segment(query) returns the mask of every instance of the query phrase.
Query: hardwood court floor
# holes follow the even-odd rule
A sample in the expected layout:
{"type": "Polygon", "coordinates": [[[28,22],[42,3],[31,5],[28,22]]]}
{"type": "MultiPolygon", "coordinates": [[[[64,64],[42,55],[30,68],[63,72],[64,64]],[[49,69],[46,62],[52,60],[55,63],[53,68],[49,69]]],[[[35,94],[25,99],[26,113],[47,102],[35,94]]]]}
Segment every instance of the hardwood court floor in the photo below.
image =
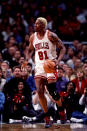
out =
{"type": "Polygon", "coordinates": [[[64,125],[53,124],[55,125],[49,128],[45,128],[44,125],[45,124],[40,124],[42,123],[38,124],[0,124],[0,131],[46,131],[44,130],[49,131],[87,131],[87,125],[79,124],[62,124],[64,125]]]}

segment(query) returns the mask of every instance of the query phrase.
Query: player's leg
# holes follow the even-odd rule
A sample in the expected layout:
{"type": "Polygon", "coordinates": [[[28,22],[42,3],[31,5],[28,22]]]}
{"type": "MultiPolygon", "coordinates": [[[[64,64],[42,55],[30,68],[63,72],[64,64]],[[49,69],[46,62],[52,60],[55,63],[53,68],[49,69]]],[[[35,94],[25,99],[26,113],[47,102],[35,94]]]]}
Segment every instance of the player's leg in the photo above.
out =
{"type": "Polygon", "coordinates": [[[51,126],[50,119],[50,118],[51,117],[47,116],[48,112],[47,102],[46,98],[44,94],[44,86],[45,88],[44,84],[45,85],[44,81],[45,83],[44,79],[40,78],[36,78],[38,79],[35,79],[36,86],[39,98],[41,106],[43,110],[46,115],[45,118],[45,123],[46,121],[45,127],[48,128],[51,126]]]}
{"type": "Polygon", "coordinates": [[[64,123],[66,118],[64,110],[60,96],[56,89],[56,81],[51,79],[48,79],[48,83],[47,88],[49,92],[49,93],[55,101],[58,106],[59,115],[60,117],[61,123],[64,123]]]}
{"type": "Polygon", "coordinates": [[[47,103],[47,101],[44,94],[44,79],[40,78],[36,78],[35,81],[36,86],[38,95],[39,97],[40,103],[42,108],[44,112],[48,112],[47,103]]]}

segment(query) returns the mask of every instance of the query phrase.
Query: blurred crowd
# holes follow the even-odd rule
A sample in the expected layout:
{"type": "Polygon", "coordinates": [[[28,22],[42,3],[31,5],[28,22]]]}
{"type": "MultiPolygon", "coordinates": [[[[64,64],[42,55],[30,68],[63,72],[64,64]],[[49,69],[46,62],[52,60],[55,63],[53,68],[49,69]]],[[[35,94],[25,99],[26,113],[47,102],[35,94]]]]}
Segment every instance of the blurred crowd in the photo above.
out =
{"type": "MultiPolygon", "coordinates": [[[[67,120],[72,120],[70,121],[77,122],[81,118],[85,118],[82,122],[87,122],[87,89],[86,91],[87,85],[87,45],[82,43],[82,41],[87,41],[87,10],[85,5],[82,0],[73,0],[69,1],[65,0],[25,0],[0,0],[0,114],[3,114],[3,121],[8,123],[10,119],[22,119],[23,116],[36,117],[36,119],[28,120],[39,122],[43,121],[44,116],[45,116],[39,102],[37,91],[35,86],[34,75],[34,53],[31,53],[29,57],[28,53],[29,37],[34,31],[34,23],[37,17],[41,16],[46,18],[48,22],[47,27],[50,31],[51,30],[56,33],[60,37],[62,41],[72,41],[72,45],[65,45],[66,49],[66,53],[63,58],[60,62],[58,67],[57,72],[55,72],[57,79],[56,87],[58,92],[60,93],[67,116],[67,120]]],[[[54,121],[57,121],[59,119],[58,112],[58,108],[46,89],[46,96],[48,99],[48,106],[52,105],[53,109],[52,112],[54,121]]]]}
{"type": "Polygon", "coordinates": [[[87,41],[86,34],[87,36],[87,11],[86,4],[81,0],[69,0],[71,1],[63,0],[22,0],[18,0],[20,1],[14,0],[0,0],[0,39],[5,42],[8,40],[9,36],[14,35],[17,41],[17,43],[23,43],[25,38],[26,33],[27,34],[31,34],[34,30],[34,22],[37,17],[42,16],[46,18],[48,22],[48,28],[58,34],[59,37],[63,40],[71,41],[74,39],[78,39],[83,41],[87,41]],[[3,35],[3,39],[2,37],[3,35]]]}

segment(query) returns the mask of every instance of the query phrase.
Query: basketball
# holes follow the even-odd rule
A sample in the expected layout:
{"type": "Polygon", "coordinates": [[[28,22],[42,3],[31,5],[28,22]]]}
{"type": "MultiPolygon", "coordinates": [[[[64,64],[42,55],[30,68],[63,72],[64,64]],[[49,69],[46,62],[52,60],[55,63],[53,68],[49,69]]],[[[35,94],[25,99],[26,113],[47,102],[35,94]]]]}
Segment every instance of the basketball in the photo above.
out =
{"type": "Polygon", "coordinates": [[[56,71],[55,67],[56,65],[54,61],[52,60],[47,60],[45,61],[43,66],[46,73],[54,73],[56,71]]]}

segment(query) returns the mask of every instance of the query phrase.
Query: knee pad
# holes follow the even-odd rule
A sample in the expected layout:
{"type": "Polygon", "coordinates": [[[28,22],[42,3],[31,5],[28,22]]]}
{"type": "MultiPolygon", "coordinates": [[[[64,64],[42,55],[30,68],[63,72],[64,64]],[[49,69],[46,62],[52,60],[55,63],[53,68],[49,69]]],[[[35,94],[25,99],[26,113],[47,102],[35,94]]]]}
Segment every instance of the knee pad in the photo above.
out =
{"type": "Polygon", "coordinates": [[[51,83],[49,84],[48,84],[47,88],[49,92],[49,93],[52,97],[53,99],[57,101],[58,100],[60,99],[60,96],[56,89],[56,83],[51,83]]]}

